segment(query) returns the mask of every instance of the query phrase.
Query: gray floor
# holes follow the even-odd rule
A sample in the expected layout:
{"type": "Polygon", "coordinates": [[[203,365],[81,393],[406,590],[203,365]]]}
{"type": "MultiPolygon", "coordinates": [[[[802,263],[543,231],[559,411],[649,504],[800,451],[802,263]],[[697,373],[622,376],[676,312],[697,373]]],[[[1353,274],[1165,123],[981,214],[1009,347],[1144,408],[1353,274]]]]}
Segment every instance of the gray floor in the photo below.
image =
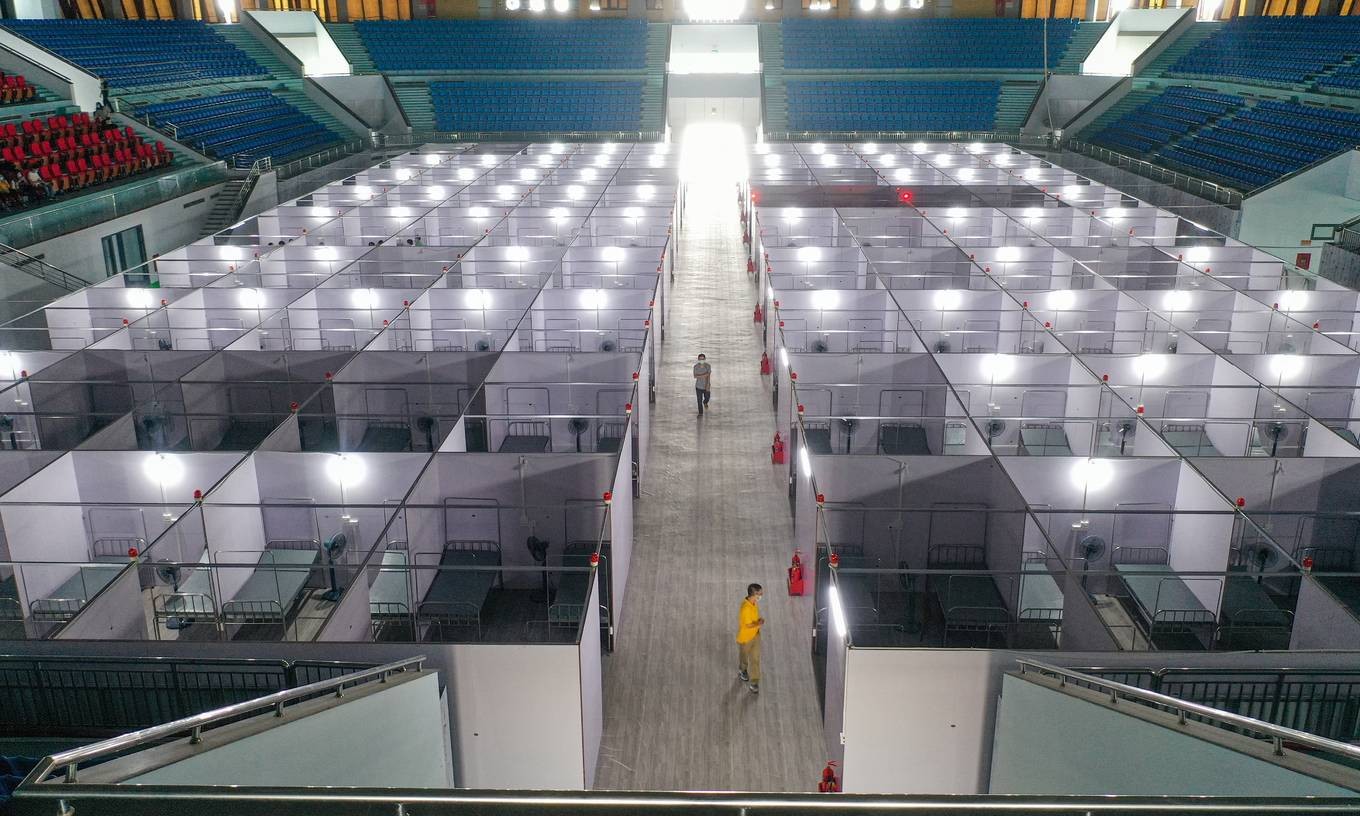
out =
{"type": "Polygon", "coordinates": [[[784,581],[791,548],[791,523],[786,489],[768,457],[773,425],[768,377],[760,377],[758,327],[752,321],[754,286],[747,277],[734,189],[719,198],[692,196],[680,239],[673,305],[660,364],[648,469],[636,509],[635,544],[625,611],[614,653],[605,660],[605,728],[595,787],[611,789],[793,791],[814,789],[824,762],[819,711],[809,653],[812,598],[789,598],[784,581]],[[736,678],[735,620],[747,583],[764,584],[763,679],[759,696],[750,694],[736,678]],[[691,368],[701,350],[713,366],[712,411],[697,419],[691,368]]]}

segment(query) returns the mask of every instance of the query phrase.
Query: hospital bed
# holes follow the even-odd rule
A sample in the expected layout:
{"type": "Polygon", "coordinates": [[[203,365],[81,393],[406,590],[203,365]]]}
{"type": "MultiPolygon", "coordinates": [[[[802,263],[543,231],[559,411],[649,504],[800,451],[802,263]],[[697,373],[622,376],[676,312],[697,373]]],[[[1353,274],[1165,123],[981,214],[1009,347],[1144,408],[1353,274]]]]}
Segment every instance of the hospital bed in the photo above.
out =
{"type": "Polygon", "coordinates": [[[161,623],[176,621],[181,625],[202,619],[216,621],[217,615],[214,591],[212,585],[212,571],[209,566],[208,554],[206,550],[197,565],[179,565],[179,580],[175,588],[170,592],[158,594],[153,598],[153,613],[156,620],[161,623]]]}
{"type": "Polygon", "coordinates": [[[29,605],[29,613],[34,620],[63,623],[72,619],[89,600],[111,582],[129,565],[129,550],[135,549],[140,553],[145,547],[145,540],[141,538],[119,537],[104,537],[93,540],[93,563],[79,565],[72,575],[46,597],[32,600],[29,605]]]}
{"type": "Polygon", "coordinates": [[[451,540],[446,542],[440,558],[438,570],[417,610],[418,620],[434,627],[436,636],[447,626],[458,627],[476,627],[479,640],[481,633],[481,614],[491,591],[499,581],[500,571],[492,569],[472,569],[477,568],[499,567],[501,563],[501,548],[498,542],[484,540],[451,540]]]}
{"type": "Polygon", "coordinates": [[[401,452],[413,450],[412,437],[410,426],[406,420],[370,420],[356,450],[362,452],[401,452]]]}
{"type": "Polygon", "coordinates": [[[616,453],[620,451],[627,431],[628,419],[619,419],[617,420],[600,420],[596,427],[596,436],[595,453],[616,453]]]}
{"type": "Polygon", "coordinates": [[[962,574],[931,576],[927,583],[936,596],[944,623],[945,646],[951,632],[980,633],[990,645],[997,634],[1004,644],[1013,619],[993,577],[988,574],[967,574],[988,569],[986,553],[989,522],[988,505],[976,503],[938,503],[932,506],[927,534],[927,569],[956,571],[962,574]]]}
{"type": "Polygon", "coordinates": [[[863,573],[845,573],[846,569],[856,570],[873,569],[879,566],[876,562],[872,563],[865,557],[863,545],[843,544],[832,547],[839,559],[836,584],[843,611],[850,622],[865,623],[875,622],[878,617],[878,607],[873,586],[876,580],[874,575],[863,573]]]}
{"type": "Polygon", "coordinates": [[[1027,634],[1046,631],[1052,638],[1051,646],[1056,648],[1059,644],[1063,617],[1064,599],[1062,590],[1049,570],[1047,559],[1042,553],[1024,552],[1020,580],[1018,627],[1027,634]]]}
{"type": "MultiPolygon", "coordinates": [[[[560,573],[557,587],[548,610],[548,619],[550,627],[575,628],[584,617],[589,597],[592,572],[588,571],[572,571],[560,573]]],[[[576,551],[562,554],[562,567],[590,569],[591,552],[576,551]]]]}
{"type": "Polygon", "coordinates": [[[320,560],[321,551],[318,539],[274,539],[266,542],[265,549],[259,552],[252,572],[233,598],[221,604],[223,624],[275,624],[286,626],[296,612],[305,594],[308,582],[320,560]]]}
{"type": "Polygon", "coordinates": [[[545,421],[513,421],[508,423],[507,433],[498,448],[498,452],[527,453],[542,453],[551,451],[551,441],[549,423],[545,421]]]}
{"type": "MultiPolygon", "coordinates": [[[[1126,598],[1149,640],[1159,648],[1207,648],[1217,623],[1217,615],[1205,607],[1183,579],[1170,569],[1168,549],[1158,546],[1142,546],[1122,547],[1116,546],[1113,551],[1112,564],[1126,590],[1126,598]]],[[[1222,585],[1219,579],[1192,579],[1211,582],[1222,585]]]]}
{"type": "Polygon", "coordinates": [[[828,455],[832,453],[831,430],[830,421],[812,421],[804,420],[802,424],[804,437],[809,452],[815,454],[828,455]]]}
{"type": "Polygon", "coordinates": [[[403,622],[409,621],[411,613],[410,571],[405,541],[389,541],[376,577],[369,588],[370,616],[375,639],[379,639],[383,631],[403,622]]]}
{"type": "MultiPolygon", "coordinates": [[[[1310,547],[1299,549],[1297,556],[1301,563],[1304,558],[1311,558],[1313,563],[1312,569],[1313,573],[1332,572],[1354,572],[1355,551],[1348,547],[1310,547]]],[[[1341,603],[1354,613],[1360,616],[1360,577],[1344,576],[1315,575],[1315,579],[1320,583],[1341,603]]]]}
{"type": "Polygon", "coordinates": [[[0,638],[7,639],[21,640],[25,638],[25,632],[23,624],[24,617],[18,595],[17,582],[15,575],[11,575],[0,580],[0,638]]]}
{"type": "Polygon", "coordinates": [[[1019,432],[1018,445],[1020,455],[1035,456],[1072,456],[1073,454],[1063,426],[1055,422],[1043,422],[1039,423],[1023,423],[1019,432]]]}
{"type": "Polygon", "coordinates": [[[1217,456],[1221,455],[1211,442],[1206,432],[1203,424],[1164,423],[1162,427],[1161,434],[1164,440],[1182,456],[1217,456]]]}
{"type": "Polygon", "coordinates": [[[1230,575],[1226,578],[1220,612],[1217,639],[1220,648],[1234,650],[1288,649],[1292,627],[1292,613],[1279,607],[1255,575],[1230,575]]]}
{"type": "Polygon", "coordinates": [[[879,428],[877,450],[878,454],[895,455],[931,455],[925,428],[921,424],[913,422],[881,422],[879,428]]]}

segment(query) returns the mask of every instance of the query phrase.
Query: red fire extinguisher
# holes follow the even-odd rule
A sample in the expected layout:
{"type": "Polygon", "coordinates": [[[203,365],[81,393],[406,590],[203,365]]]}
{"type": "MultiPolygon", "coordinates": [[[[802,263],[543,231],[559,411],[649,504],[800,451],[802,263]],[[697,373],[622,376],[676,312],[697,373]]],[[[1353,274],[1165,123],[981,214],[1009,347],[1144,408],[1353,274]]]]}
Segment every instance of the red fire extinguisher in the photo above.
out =
{"type": "Polygon", "coordinates": [[[756,303],[754,310],[754,323],[763,323],[763,310],[760,304],[756,303]]]}
{"type": "Polygon", "coordinates": [[[788,591],[791,596],[803,596],[805,588],[803,569],[800,552],[796,549],[792,558],[791,566],[788,569],[788,591]]]}
{"type": "Polygon", "coordinates": [[[775,431],[771,451],[771,460],[772,464],[785,464],[786,460],[786,452],[784,443],[778,431],[775,431]]]}
{"type": "Polygon", "coordinates": [[[763,352],[760,362],[760,375],[767,375],[771,374],[771,364],[767,353],[763,352]]]}
{"type": "Polygon", "coordinates": [[[748,258],[746,266],[746,270],[749,275],[755,273],[755,265],[753,260],[748,258]]]}
{"type": "Polygon", "coordinates": [[[834,760],[828,762],[822,773],[822,778],[818,785],[819,792],[840,792],[840,782],[836,775],[835,770],[837,764],[834,760]]]}

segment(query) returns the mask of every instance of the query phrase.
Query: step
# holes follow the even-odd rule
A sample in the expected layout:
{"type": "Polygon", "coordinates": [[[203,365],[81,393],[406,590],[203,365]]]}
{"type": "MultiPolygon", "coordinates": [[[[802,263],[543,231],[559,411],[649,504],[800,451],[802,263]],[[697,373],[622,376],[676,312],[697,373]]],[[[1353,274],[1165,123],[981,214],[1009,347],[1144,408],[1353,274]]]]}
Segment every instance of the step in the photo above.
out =
{"type": "Polygon", "coordinates": [[[217,25],[212,27],[226,39],[234,44],[277,78],[284,79],[297,76],[277,55],[255,37],[253,33],[242,25],[217,25]]]}

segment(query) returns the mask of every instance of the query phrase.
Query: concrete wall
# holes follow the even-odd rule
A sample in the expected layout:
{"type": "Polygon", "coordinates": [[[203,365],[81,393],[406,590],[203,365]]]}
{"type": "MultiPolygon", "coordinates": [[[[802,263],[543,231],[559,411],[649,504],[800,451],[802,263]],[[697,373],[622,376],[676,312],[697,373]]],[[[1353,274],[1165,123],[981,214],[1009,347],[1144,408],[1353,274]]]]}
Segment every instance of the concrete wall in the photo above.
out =
{"type": "Polygon", "coordinates": [[[1360,150],[1352,150],[1247,197],[1243,201],[1239,239],[1293,264],[1299,252],[1311,255],[1311,267],[1315,269],[1320,261],[1320,247],[1311,244],[1313,224],[1332,225],[1342,223],[1360,215],[1360,150]]]}
{"type": "Polygon", "coordinates": [[[1007,675],[1002,683],[989,792],[995,794],[1283,797],[1295,796],[1354,797],[1358,793],[1267,759],[1270,744],[1197,723],[1178,726],[1173,715],[1164,714],[1152,721],[1133,714],[1152,711],[1132,703],[1119,703],[1117,711],[1096,694],[1071,687],[1061,690],[1031,675],[1007,675]]]}
{"type": "Polygon", "coordinates": [[[106,277],[101,238],[138,225],[142,226],[147,256],[168,251],[198,239],[202,224],[213,205],[213,198],[222,190],[222,185],[215,185],[140,211],[24,248],[24,252],[66,271],[92,281],[106,277]]]}
{"type": "Polygon", "coordinates": [[[392,682],[383,687],[360,687],[366,692],[337,703],[331,702],[306,716],[291,715],[281,721],[269,714],[263,716],[265,730],[218,745],[212,733],[191,755],[126,780],[127,784],[199,785],[314,786],[452,788],[452,769],[446,766],[438,678],[432,671],[412,680],[392,682]]]}

